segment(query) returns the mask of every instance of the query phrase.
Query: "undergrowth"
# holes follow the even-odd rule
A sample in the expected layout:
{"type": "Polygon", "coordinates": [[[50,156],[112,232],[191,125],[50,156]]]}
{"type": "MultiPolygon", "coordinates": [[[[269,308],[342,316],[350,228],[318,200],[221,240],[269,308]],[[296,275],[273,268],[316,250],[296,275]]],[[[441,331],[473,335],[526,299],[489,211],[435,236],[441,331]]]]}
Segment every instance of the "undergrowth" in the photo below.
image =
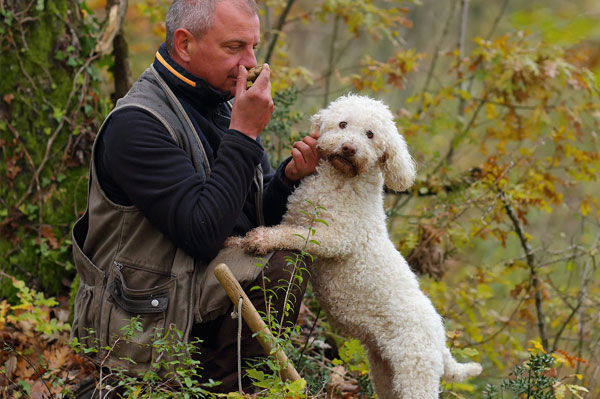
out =
{"type": "MultiPolygon", "coordinates": [[[[173,398],[226,397],[231,399],[244,397],[293,399],[316,398],[373,398],[374,394],[368,373],[369,365],[365,351],[359,342],[339,335],[327,322],[309,286],[303,298],[294,297],[293,288],[302,285],[308,263],[314,259],[304,250],[287,258],[288,267],[294,269],[290,281],[282,281],[273,289],[266,289],[266,284],[251,289],[262,289],[268,309],[262,316],[272,334],[272,346],[284,350],[302,378],[296,381],[282,380],[282,366],[269,356],[245,364],[244,374],[252,380],[256,393],[233,392],[226,395],[210,393],[209,388],[220,383],[214,381],[201,385],[197,382],[202,372],[202,365],[190,355],[198,351],[197,341],[188,343],[176,328],[155,331],[150,350],[159,353],[151,370],[138,377],[131,377],[125,368],[109,367],[97,367],[81,355],[96,351],[95,345],[87,347],[69,339],[68,299],[45,298],[43,294],[26,286],[23,282],[0,271],[0,276],[10,279],[17,292],[18,302],[12,305],[5,299],[0,302],[0,385],[0,398],[74,398],[76,389],[83,383],[92,381],[91,389],[102,395],[114,390],[123,398],[173,398]],[[296,301],[302,301],[298,321],[295,325],[283,322],[296,301]],[[270,305],[278,295],[285,295],[285,306],[282,314],[278,314],[270,305]]],[[[529,359],[518,365],[498,384],[488,384],[483,391],[484,399],[548,399],[583,398],[587,390],[582,386],[566,383],[564,378],[558,378],[557,368],[570,361],[559,353],[547,354],[539,342],[533,341],[529,359]]],[[[134,341],[143,328],[138,317],[133,317],[110,347],[103,348],[109,353],[118,345],[134,341]]],[[[472,387],[464,385],[446,385],[442,398],[467,398],[481,396],[472,387]]],[[[313,239],[316,223],[328,224],[318,216],[321,208],[311,203],[313,213],[307,213],[311,221],[305,239],[305,248],[310,244],[321,245],[313,239]]],[[[262,273],[265,284],[267,277],[262,273]]]]}

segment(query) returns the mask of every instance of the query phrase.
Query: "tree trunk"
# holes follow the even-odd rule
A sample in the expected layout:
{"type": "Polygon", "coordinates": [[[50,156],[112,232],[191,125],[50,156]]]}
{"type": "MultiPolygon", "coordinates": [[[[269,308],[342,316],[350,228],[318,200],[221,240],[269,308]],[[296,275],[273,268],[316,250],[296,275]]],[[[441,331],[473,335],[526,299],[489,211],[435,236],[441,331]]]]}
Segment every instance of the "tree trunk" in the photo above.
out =
{"type": "MultiPolygon", "coordinates": [[[[0,247],[0,267],[6,272],[24,280],[31,286],[51,294],[63,292],[74,272],[71,259],[70,232],[72,224],[85,207],[87,192],[87,172],[92,141],[98,127],[101,99],[96,90],[98,79],[92,64],[97,57],[95,49],[98,26],[90,15],[84,19],[77,0],[0,0],[0,67],[3,77],[0,81],[0,247]]],[[[0,283],[0,297],[7,296],[10,291],[10,282],[4,279],[0,283]]]]}

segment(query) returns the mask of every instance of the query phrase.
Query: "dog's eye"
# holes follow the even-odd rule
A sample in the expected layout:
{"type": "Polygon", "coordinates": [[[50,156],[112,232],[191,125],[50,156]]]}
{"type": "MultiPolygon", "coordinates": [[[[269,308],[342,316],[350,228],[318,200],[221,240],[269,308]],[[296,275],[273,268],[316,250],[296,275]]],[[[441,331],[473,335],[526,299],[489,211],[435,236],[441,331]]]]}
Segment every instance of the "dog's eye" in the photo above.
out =
{"type": "Polygon", "coordinates": [[[347,125],[347,122],[343,121],[339,123],[339,127],[342,129],[345,129],[347,125]]]}
{"type": "Polygon", "coordinates": [[[370,130],[366,132],[367,137],[370,139],[372,139],[374,137],[374,133],[370,130]]]}

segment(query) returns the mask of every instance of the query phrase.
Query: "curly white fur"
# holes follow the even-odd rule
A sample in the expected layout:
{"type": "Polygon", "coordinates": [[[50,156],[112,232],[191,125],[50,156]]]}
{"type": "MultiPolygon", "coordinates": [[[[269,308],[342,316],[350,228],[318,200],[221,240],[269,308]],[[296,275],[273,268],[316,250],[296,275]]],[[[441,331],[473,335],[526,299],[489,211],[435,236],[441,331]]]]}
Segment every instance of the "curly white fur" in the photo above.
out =
{"type": "Polygon", "coordinates": [[[264,254],[276,249],[303,249],[304,241],[298,235],[306,236],[311,214],[302,211],[308,209],[307,200],[324,208],[319,216],[328,223],[328,227],[319,225],[313,238],[321,243],[307,248],[317,259],[311,267],[311,280],[316,294],[331,321],[350,335],[359,339],[368,351],[374,387],[379,398],[438,399],[440,378],[459,380],[480,374],[481,366],[477,363],[458,364],[445,345],[445,332],[441,318],[430,301],[419,288],[418,280],[387,235],[383,202],[383,183],[393,190],[403,190],[412,185],[416,172],[404,138],[399,134],[390,111],[382,102],[362,96],[348,95],[338,99],[312,117],[313,124],[320,132],[318,146],[324,158],[314,175],[305,178],[289,199],[288,210],[281,225],[267,228],[260,227],[249,232],[243,239],[231,241],[256,254],[264,254]]]}

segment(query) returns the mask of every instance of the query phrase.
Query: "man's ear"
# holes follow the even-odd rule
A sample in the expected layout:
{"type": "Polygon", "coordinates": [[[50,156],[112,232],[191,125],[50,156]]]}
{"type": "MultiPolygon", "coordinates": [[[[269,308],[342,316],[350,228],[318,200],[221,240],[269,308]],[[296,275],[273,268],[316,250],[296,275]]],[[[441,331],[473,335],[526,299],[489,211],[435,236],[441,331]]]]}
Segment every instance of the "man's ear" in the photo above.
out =
{"type": "Polygon", "coordinates": [[[194,39],[193,35],[187,30],[182,28],[179,28],[174,32],[173,37],[173,46],[176,57],[185,62],[190,62],[191,58],[190,47],[191,44],[194,39]]]}

